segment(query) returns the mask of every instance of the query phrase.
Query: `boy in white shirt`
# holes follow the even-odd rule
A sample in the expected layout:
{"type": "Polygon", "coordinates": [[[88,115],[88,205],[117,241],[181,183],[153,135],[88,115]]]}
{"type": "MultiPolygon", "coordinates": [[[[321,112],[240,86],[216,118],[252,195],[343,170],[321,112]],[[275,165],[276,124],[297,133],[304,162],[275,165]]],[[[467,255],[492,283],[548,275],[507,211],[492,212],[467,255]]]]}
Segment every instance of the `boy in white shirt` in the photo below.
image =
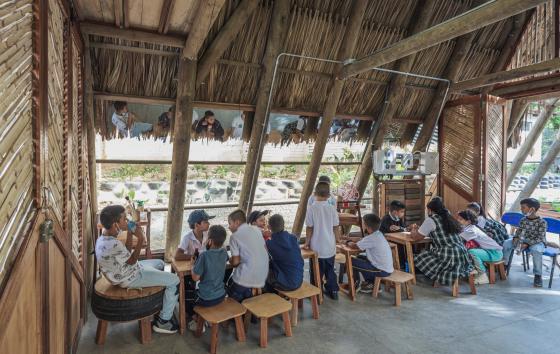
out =
{"type": "Polygon", "coordinates": [[[138,257],[145,240],[141,227],[136,227],[134,223],[127,220],[125,209],[122,205],[111,205],[104,208],[100,214],[100,221],[103,226],[102,235],[96,240],[95,253],[100,270],[110,283],[125,288],[139,288],[155,286],[165,286],[165,290],[162,309],[152,325],[155,332],[162,333],[177,333],[178,325],[172,319],[174,307],[177,303],[179,278],[174,274],[164,271],[164,261],[157,259],[138,261],[138,257]],[[121,230],[128,230],[126,245],[119,241],[117,237],[121,230]],[[137,237],[137,244],[132,253],[130,253],[133,235],[137,237]]]}
{"type": "Polygon", "coordinates": [[[363,216],[362,221],[363,228],[367,231],[367,236],[356,243],[349,242],[349,246],[366,252],[366,257],[360,256],[353,258],[352,262],[354,273],[354,279],[358,286],[360,280],[360,273],[364,279],[359,291],[363,293],[372,293],[374,282],[376,277],[387,277],[394,271],[392,255],[389,244],[382,233],[378,230],[381,221],[377,215],[371,213],[363,216]]]}
{"type": "MultiPolygon", "coordinates": [[[[327,201],[330,195],[330,187],[328,183],[324,182],[318,182],[315,188],[315,202],[308,208],[305,221],[307,226],[305,248],[317,252],[319,260],[320,279],[326,279],[325,288],[325,293],[334,300],[338,300],[338,291],[339,289],[334,268],[336,249],[336,243],[340,240],[339,219],[336,209],[329,205],[327,201]]],[[[312,267],[310,269],[311,276],[310,279],[314,279],[312,267]]]]}
{"type": "Polygon", "coordinates": [[[263,288],[268,275],[269,263],[269,258],[264,239],[261,231],[258,227],[250,225],[246,223],[246,215],[244,211],[238,209],[231,213],[228,217],[229,228],[232,232],[229,244],[231,253],[230,264],[235,268],[228,286],[228,295],[232,298],[240,302],[247,298],[252,297],[252,288],[263,288]]]}
{"type": "MultiPolygon", "coordinates": [[[[327,198],[328,204],[332,205],[336,210],[337,204],[337,200],[334,196],[330,195],[329,196],[328,200],[327,198]]],[[[330,179],[327,175],[323,175],[318,178],[318,183],[323,182],[328,183],[330,187],[331,181],[330,179]]],[[[307,207],[309,208],[316,200],[314,195],[312,195],[308,198],[308,202],[307,207]]]]}

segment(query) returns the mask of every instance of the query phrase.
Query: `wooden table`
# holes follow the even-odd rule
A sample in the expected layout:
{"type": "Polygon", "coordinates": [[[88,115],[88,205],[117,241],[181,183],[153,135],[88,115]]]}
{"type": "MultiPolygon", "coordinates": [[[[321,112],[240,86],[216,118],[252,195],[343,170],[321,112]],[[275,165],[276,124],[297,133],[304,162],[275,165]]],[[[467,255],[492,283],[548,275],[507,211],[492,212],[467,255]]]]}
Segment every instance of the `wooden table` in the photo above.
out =
{"type": "Polygon", "coordinates": [[[195,263],[191,260],[179,261],[173,260],[171,264],[172,270],[176,273],[180,280],[179,289],[179,330],[181,334],[185,334],[186,324],[186,315],[185,292],[185,284],[184,277],[190,274],[195,263]]]}
{"type": "Polygon", "coordinates": [[[312,250],[304,249],[302,246],[301,250],[301,254],[304,259],[310,259],[310,267],[313,267],[313,271],[314,277],[313,281],[315,286],[319,288],[320,292],[319,297],[319,304],[323,304],[323,294],[321,278],[320,274],[318,256],[316,252],[312,250]]]}
{"type": "Polygon", "coordinates": [[[431,239],[427,237],[423,239],[419,240],[415,240],[411,238],[410,232],[397,232],[393,233],[386,233],[385,236],[387,240],[394,243],[403,245],[405,248],[406,256],[410,274],[414,275],[413,284],[416,284],[415,271],[414,262],[414,258],[412,245],[417,244],[426,244],[431,243],[431,239]]]}

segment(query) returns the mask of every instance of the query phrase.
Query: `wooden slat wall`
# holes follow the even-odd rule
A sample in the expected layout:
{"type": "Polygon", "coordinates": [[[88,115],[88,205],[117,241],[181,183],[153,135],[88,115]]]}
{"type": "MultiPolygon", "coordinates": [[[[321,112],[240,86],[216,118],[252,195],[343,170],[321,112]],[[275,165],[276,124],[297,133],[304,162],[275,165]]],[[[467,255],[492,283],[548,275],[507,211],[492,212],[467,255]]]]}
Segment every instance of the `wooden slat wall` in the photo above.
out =
{"type": "Polygon", "coordinates": [[[70,192],[71,210],[70,214],[71,220],[71,229],[72,251],[81,264],[82,258],[82,237],[81,233],[82,229],[81,225],[82,195],[83,188],[80,184],[83,170],[82,166],[83,160],[81,155],[83,149],[81,136],[83,135],[81,113],[78,100],[80,91],[81,76],[79,52],[78,46],[72,41],[72,86],[72,114],[69,118],[72,126],[72,134],[70,135],[72,142],[70,169],[70,192]]]}
{"type": "Polygon", "coordinates": [[[31,0],[23,0],[14,2],[4,3],[0,9],[0,32],[2,39],[0,43],[0,197],[0,284],[4,279],[5,275],[15,257],[15,250],[20,243],[31,215],[32,203],[32,174],[33,170],[32,159],[32,130],[31,126],[32,108],[32,23],[33,17],[31,0]]]}
{"type": "Polygon", "coordinates": [[[66,225],[63,207],[67,205],[65,195],[65,150],[64,137],[67,132],[66,122],[64,118],[65,102],[65,94],[64,87],[65,83],[64,70],[64,17],[61,9],[58,0],[49,0],[48,45],[49,75],[48,88],[48,102],[49,102],[47,135],[48,143],[48,160],[46,176],[46,184],[52,193],[53,200],[50,201],[55,215],[61,224],[66,225]]]}
{"type": "Polygon", "coordinates": [[[497,220],[501,217],[504,199],[503,193],[504,167],[503,161],[506,157],[505,153],[504,126],[504,121],[503,106],[495,104],[489,103],[487,108],[486,127],[486,153],[485,194],[486,211],[489,216],[497,220]]]}

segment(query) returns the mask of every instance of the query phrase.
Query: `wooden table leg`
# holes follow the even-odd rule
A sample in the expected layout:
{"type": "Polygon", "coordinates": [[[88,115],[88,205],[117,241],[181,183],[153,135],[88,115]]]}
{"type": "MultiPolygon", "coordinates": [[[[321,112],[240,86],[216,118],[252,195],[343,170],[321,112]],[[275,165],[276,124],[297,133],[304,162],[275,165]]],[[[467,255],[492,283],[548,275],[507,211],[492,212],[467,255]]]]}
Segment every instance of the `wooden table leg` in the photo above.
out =
{"type": "Polygon", "coordinates": [[[349,290],[349,294],[352,301],[355,301],[356,293],[356,292],[353,273],[353,269],[351,256],[349,252],[345,252],[346,258],[346,266],[347,276],[349,284],[348,283],[349,290]]]}
{"type": "Polygon", "coordinates": [[[106,336],[107,332],[108,322],[104,320],[98,320],[97,330],[95,339],[95,343],[99,345],[104,345],[105,343],[106,336]]]}
{"type": "Polygon", "coordinates": [[[180,334],[184,334],[186,329],[186,315],[185,292],[185,287],[184,276],[183,272],[177,272],[177,274],[180,280],[179,289],[179,310],[180,326],[179,330],[180,334]]]}
{"type": "Polygon", "coordinates": [[[289,312],[284,312],[282,315],[285,332],[285,336],[290,337],[292,336],[292,332],[290,319],[289,312]]]}
{"type": "Polygon", "coordinates": [[[260,319],[260,346],[264,348],[268,347],[267,346],[268,338],[268,319],[264,317],[260,319]]]}
{"type": "Polygon", "coordinates": [[[414,277],[412,281],[415,286],[416,282],[415,271],[414,262],[414,258],[412,246],[410,242],[406,242],[405,247],[406,248],[407,260],[409,269],[409,273],[411,273],[414,277]]]}
{"type": "Polygon", "coordinates": [[[316,254],[311,258],[312,268],[313,266],[315,286],[319,288],[320,293],[319,298],[319,304],[323,304],[323,291],[321,278],[319,266],[318,255],[316,254]]]}

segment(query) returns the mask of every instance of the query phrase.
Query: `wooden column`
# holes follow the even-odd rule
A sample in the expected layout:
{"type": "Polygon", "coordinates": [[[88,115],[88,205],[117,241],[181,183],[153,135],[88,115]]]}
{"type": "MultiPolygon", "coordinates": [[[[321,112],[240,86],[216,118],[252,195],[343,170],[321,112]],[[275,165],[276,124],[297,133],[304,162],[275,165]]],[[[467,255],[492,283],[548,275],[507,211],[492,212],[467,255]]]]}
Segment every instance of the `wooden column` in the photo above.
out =
{"type": "Polygon", "coordinates": [[[507,126],[507,132],[506,141],[512,138],[513,133],[525,114],[527,109],[529,105],[528,101],[521,99],[514,99],[512,105],[510,119],[507,126]]]}
{"type": "Polygon", "coordinates": [[[251,210],[255,190],[260,169],[260,163],[263,149],[266,142],[263,135],[265,131],[264,127],[267,120],[267,107],[269,95],[272,87],[273,73],[276,59],[282,51],[285,37],[285,33],[288,27],[288,19],[290,12],[290,1],[275,1],[272,13],[272,17],[266,50],[263,59],[263,71],[261,75],[252,126],[246,165],[245,168],[239,202],[239,207],[247,212],[251,210]]]}
{"type": "Polygon", "coordinates": [[[218,61],[224,52],[231,44],[241,29],[257,7],[260,2],[253,0],[243,0],[237,7],[226,23],[221,29],[217,36],[205,51],[202,57],[199,61],[197,76],[197,85],[203,82],[206,78],[211,69],[218,61]]]}
{"type": "MultiPolygon", "coordinates": [[[[301,233],[306,213],[307,201],[313,190],[318,173],[325,148],[327,142],[332,121],[335,116],[337,107],[339,102],[344,84],[343,80],[333,78],[333,83],[327,99],[320,128],[315,143],[312,158],[307,172],[293,226],[292,232],[297,235],[301,233]]],[[[352,57],[361,29],[362,22],[368,2],[363,0],[355,0],[352,5],[351,14],[348,20],[346,29],[342,43],[337,56],[338,60],[344,60],[352,57]]],[[[342,65],[339,65],[338,71],[342,69],[342,65]]]]}
{"type": "Polygon", "coordinates": [[[507,173],[506,183],[504,187],[507,189],[515,177],[522,166],[537,140],[541,135],[547,123],[554,112],[558,98],[554,98],[546,101],[544,106],[538,118],[524,142],[520,148],[507,173]]]}
{"type": "Polygon", "coordinates": [[[510,211],[519,211],[519,204],[522,199],[530,197],[542,178],[548,171],[554,162],[556,157],[560,154],[560,133],[557,133],[556,139],[552,145],[544,158],[539,165],[536,171],[532,174],[524,188],[520,193],[510,208],[510,211]]]}
{"type": "Polygon", "coordinates": [[[178,246],[182,230],[185,195],[190,143],[193,106],[193,102],[195,94],[196,71],[197,67],[196,61],[185,59],[181,59],[179,64],[178,75],[178,82],[173,142],[172,165],[167,222],[165,258],[169,260],[178,246]]]}
{"type": "MultiPolygon", "coordinates": [[[[386,99],[379,122],[376,122],[376,128],[374,131],[373,144],[375,149],[381,148],[386,134],[393,120],[395,113],[400,105],[406,82],[407,76],[400,74],[393,74],[389,85],[386,99]]],[[[433,10],[436,4],[436,0],[428,0],[424,1],[420,1],[416,6],[417,9],[409,27],[409,32],[415,34],[425,29],[429,24],[433,10]]],[[[397,61],[396,70],[403,72],[410,72],[416,56],[416,52],[397,61]]]]}

